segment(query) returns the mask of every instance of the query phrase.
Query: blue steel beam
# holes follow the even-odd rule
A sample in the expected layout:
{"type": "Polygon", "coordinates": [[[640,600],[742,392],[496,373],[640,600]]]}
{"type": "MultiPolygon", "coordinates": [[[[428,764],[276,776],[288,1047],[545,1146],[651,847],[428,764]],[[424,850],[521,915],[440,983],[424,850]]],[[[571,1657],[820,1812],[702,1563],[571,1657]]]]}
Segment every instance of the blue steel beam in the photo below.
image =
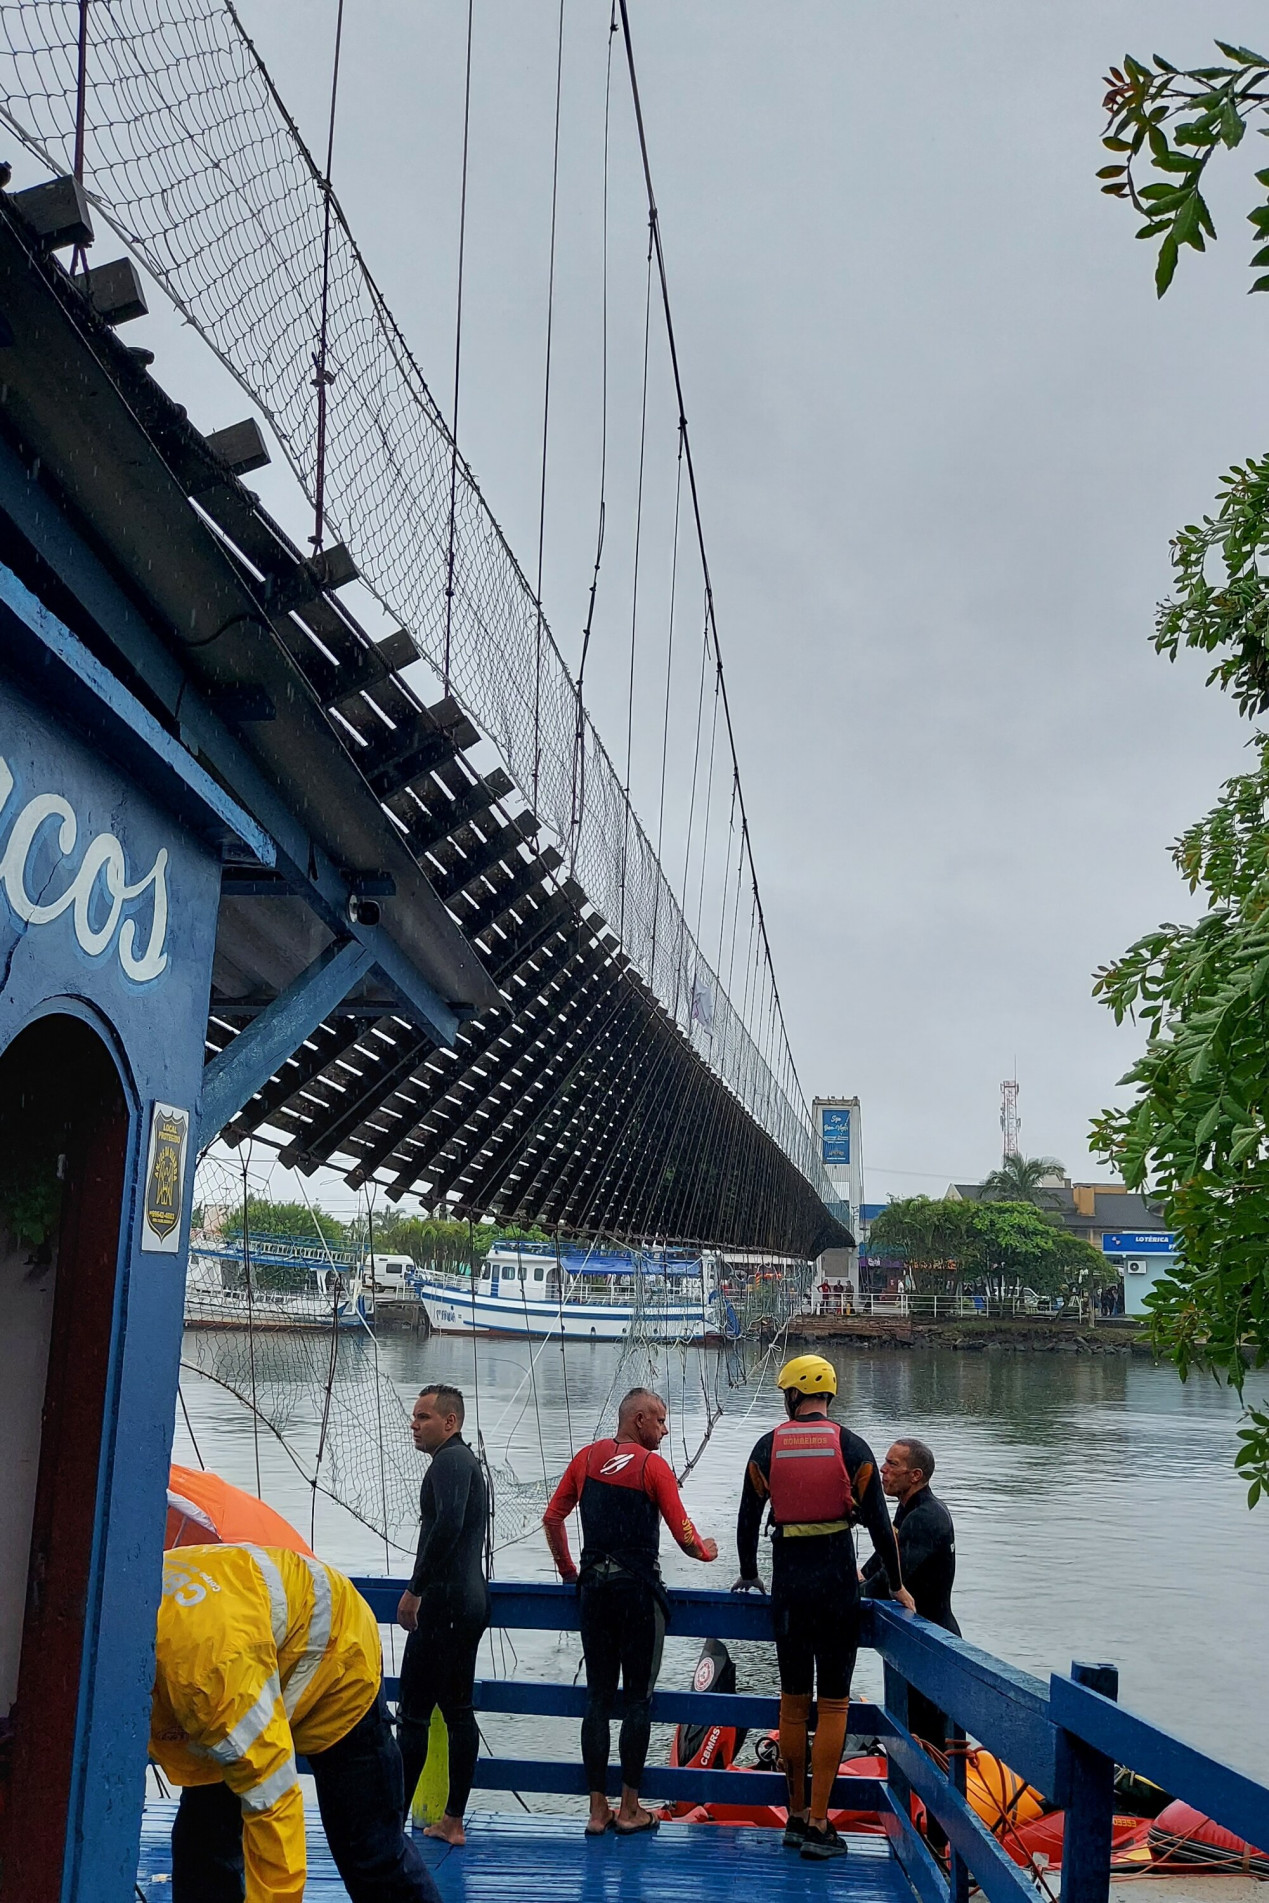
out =
{"type": "MultiPolygon", "coordinates": [[[[774,1635],[768,1598],[722,1590],[667,1588],[674,1637],[713,1637],[773,1641],[774,1635]]],[[[564,1632],[579,1629],[579,1603],[576,1589],[555,1583],[490,1580],[491,1626],[564,1632]]],[[[395,1624],[398,1601],[409,1580],[357,1575],[352,1581],[383,1625],[395,1624]]],[[[864,1644],[872,1643],[870,1633],[865,1629],[864,1644]]]]}
{"type": "Polygon", "coordinates": [[[988,1903],[1034,1903],[1035,1892],[1029,1879],[967,1803],[909,1732],[897,1727],[886,1747],[890,1763],[901,1771],[907,1783],[941,1825],[953,1847],[969,1867],[988,1903]]]}
{"type": "Polygon", "coordinates": [[[349,884],[234,736],[194,688],[176,656],[167,649],[96,555],[82,542],[9,445],[0,438],[0,504],[168,710],[179,717],[182,732],[274,842],[277,864],[332,931],[355,938],[373,954],[373,962],[400,995],[407,1016],[413,1016],[443,1048],[452,1045],[460,1021],[383,928],[348,921],[349,884]]]}
{"type": "Polygon", "coordinates": [[[1253,1845],[1269,1851],[1269,1795],[1264,1786],[1167,1733],[1098,1692],[1055,1673],[1050,1682],[1051,1708],[1055,1721],[1067,1731],[1106,1756],[1161,1785],[1253,1845]]]}
{"type": "MultiPolygon", "coordinates": [[[[710,1802],[748,1806],[758,1801],[782,1808],[787,1802],[788,1788],[784,1774],[744,1770],[721,1771],[659,1766],[645,1770],[643,1788],[661,1797],[694,1804],[710,1802]]],[[[584,1796],[588,1790],[585,1767],[575,1760],[564,1760],[479,1757],[472,1783],[476,1789],[526,1791],[584,1796]]],[[[831,1808],[879,1811],[887,1788],[883,1780],[864,1777],[838,1777],[830,1797],[831,1808]]],[[[620,1787],[620,1766],[609,1766],[609,1790],[614,1793],[620,1787]]],[[[1029,1891],[1025,1903],[1034,1903],[1029,1891]]]]}
{"type": "Polygon", "coordinates": [[[272,867],[277,856],[271,839],[236,802],[6,566],[0,565],[0,642],[6,661],[55,706],[79,714],[111,751],[124,760],[140,782],[175,809],[177,817],[188,817],[192,809],[204,823],[209,816],[249,848],[261,866],[272,867]]]}
{"type": "Polygon", "coordinates": [[[864,1625],[864,1644],[873,1644],[889,1665],[976,1738],[990,1742],[990,1748],[1050,1800],[1056,1795],[1056,1732],[1044,1683],[912,1614],[880,1601],[871,1601],[872,1632],[864,1625]]]}
{"type": "MultiPolygon", "coordinates": [[[[770,1731],[778,1724],[779,1700],[775,1696],[666,1690],[655,1690],[652,1699],[652,1722],[705,1726],[718,1724],[770,1731]]],[[[557,1682],[479,1679],[474,1684],[473,1703],[475,1709],[511,1715],[582,1717],[586,1709],[587,1687],[557,1682]]],[[[893,1732],[893,1721],[883,1708],[868,1702],[852,1700],[850,1707],[850,1735],[857,1737],[883,1737],[893,1732]]],[[[612,1709],[617,1716],[624,1712],[624,1693],[618,1693],[612,1709]]],[[[394,1696],[394,1680],[384,1679],[389,1696],[394,1696]]]]}
{"type": "Polygon", "coordinates": [[[913,1823],[908,1811],[909,1801],[906,1797],[900,1802],[897,1792],[887,1783],[882,1785],[882,1799],[878,1807],[884,1831],[893,1853],[901,1865],[920,1903],[949,1903],[949,1886],[943,1871],[913,1823]]]}
{"type": "Polygon", "coordinates": [[[207,1144],[251,1099],[350,992],[376,961],[373,951],[354,938],[331,944],[204,1068],[198,1145],[207,1144]]]}

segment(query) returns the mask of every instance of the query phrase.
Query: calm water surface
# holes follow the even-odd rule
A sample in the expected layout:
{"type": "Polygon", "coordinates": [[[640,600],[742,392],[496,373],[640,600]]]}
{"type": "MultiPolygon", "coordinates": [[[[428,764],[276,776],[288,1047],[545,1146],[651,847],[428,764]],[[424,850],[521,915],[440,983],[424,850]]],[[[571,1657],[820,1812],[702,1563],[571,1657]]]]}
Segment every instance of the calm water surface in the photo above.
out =
{"type": "MultiPolygon", "coordinates": [[[[929,1352],[838,1353],[839,1413],[880,1455],[905,1430],[931,1443],[939,1465],[934,1486],[955,1516],[958,1538],[957,1613],[966,1638],[1042,1677],[1080,1657],[1119,1665],[1122,1701],[1258,1777],[1269,1777],[1269,1504],[1251,1513],[1232,1467],[1238,1403],[1210,1382],[1180,1383],[1173,1370],[1126,1358],[929,1352]]],[[[752,1368],[748,1385],[727,1386],[740,1371],[715,1352],[656,1351],[652,1365],[608,1345],[548,1345],[531,1373],[526,1344],[385,1335],[377,1353],[406,1404],[424,1381],[449,1380],[466,1390],[469,1428],[477,1409],[490,1457],[528,1483],[558,1476],[574,1447],[611,1428],[613,1395],[651,1374],[670,1401],[674,1466],[698,1449],[704,1426],[703,1387],[725,1399],[725,1411],[683,1489],[697,1526],[718,1538],[721,1558],[711,1568],[691,1561],[664,1537],[663,1571],[679,1584],[729,1586],[736,1575],[734,1520],[744,1462],[754,1440],[781,1416],[770,1363],[752,1368]]],[[[251,1417],[232,1396],[197,1376],[186,1376],[183,1394],[204,1461],[253,1491],[258,1447],[263,1496],[308,1531],[310,1489],[275,1438],[253,1434],[251,1417]]],[[[318,1498],[314,1533],[321,1556],[350,1570],[402,1573],[408,1565],[347,1514],[318,1498]]],[[[518,1635],[491,1638],[482,1670],[572,1679],[580,1662],[576,1636],[518,1635]]],[[[553,1578],[544,1543],[536,1532],[498,1555],[500,1577],[553,1578]]],[[[575,1728],[535,1720],[536,1738],[502,1736],[503,1748],[568,1753],[575,1728]]],[[[698,1643],[670,1637],[661,1683],[687,1686],[698,1643]]],[[[768,1647],[738,1648],[742,1689],[774,1684],[768,1647]]],[[[316,1439],[300,1394],[291,1442],[305,1458],[316,1439]]],[[[880,1667],[865,1653],[855,1683],[859,1693],[880,1695],[880,1667]]],[[[178,1413],[175,1458],[194,1464],[189,1435],[178,1413]]]]}

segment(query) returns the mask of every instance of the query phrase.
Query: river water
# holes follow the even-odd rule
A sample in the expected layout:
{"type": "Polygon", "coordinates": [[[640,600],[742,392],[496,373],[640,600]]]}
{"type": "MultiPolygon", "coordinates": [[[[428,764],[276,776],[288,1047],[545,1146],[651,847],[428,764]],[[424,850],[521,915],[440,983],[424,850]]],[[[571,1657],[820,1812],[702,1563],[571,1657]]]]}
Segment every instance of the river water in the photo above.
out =
{"type": "MultiPolygon", "coordinates": [[[[1269,1776],[1269,1504],[1251,1513],[1232,1467],[1238,1403],[1208,1380],[1181,1384],[1172,1368],[1117,1356],[920,1351],[863,1353],[828,1351],[839,1373],[838,1413],[880,1456],[905,1430],[929,1442],[937,1458],[935,1488],[954,1514],[958,1537],[957,1614],[967,1640],[1043,1677],[1079,1658],[1116,1662],[1122,1702],[1262,1780],[1269,1776]]],[[[662,1568],[678,1584],[729,1586],[736,1575],[734,1519],[748,1449],[782,1413],[770,1359],[741,1364],[715,1351],[640,1350],[641,1359],[606,1344],[541,1345],[532,1369],[528,1344],[388,1334],[373,1351],[407,1406],[423,1382],[451,1380],[467,1394],[469,1430],[477,1413],[490,1457],[538,1488],[561,1472],[573,1448],[611,1428],[614,1395],[650,1375],[670,1402],[672,1434],[664,1449],[679,1470],[701,1445],[708,1397],[726,1405],[682,1491],[697,1526],[718,1539],[721,1558],[710,1568],[690,1560],[663,1537],[662,1568]]],[[[308,1485],[275,1437],[254,1431],[251,1414],[222,1388],[189,1373],[182,1388],[191,1428],[205,1464],[254,1492],[257,1458],[263,1497],[307,1532],[314,1503],[308,1485]]],[[[409,1564],[349,1515],[318,1496],[313,1524],[320,1555],[350,1571],[402,1574],[409,1564]]],[[[572,1679],[579,1665],[576,1636],[490,1636],[481,1671],[572,1679]]],[[[553,1577],[541,1534],[532,1533],[498,1555],[499,1577],[553,1577]]],[[[495,1737],[499,1749],[566,1753],[573,1728],[538,1723],[537,1739],[495,1737]]],[[[661,1684],[688,1686],[698,1643],[668,1639],[661,1684]]],[[[737,1648],[742,1690],[774,1685],[769,1648],[737,1648]]],[[[310,1460],[316,1433],[298,1394],[292,1448],[310,1460]]],[[[880,1663],[865,1652],[855,1682],[859,1694],[880,1696],[880,1663]]],[[[189,1429],[178,1412],[174,1458],[196,1465],[189,1429]]],[[[404,1433],[402,1416],[384,1430],[404,1433]]]]}

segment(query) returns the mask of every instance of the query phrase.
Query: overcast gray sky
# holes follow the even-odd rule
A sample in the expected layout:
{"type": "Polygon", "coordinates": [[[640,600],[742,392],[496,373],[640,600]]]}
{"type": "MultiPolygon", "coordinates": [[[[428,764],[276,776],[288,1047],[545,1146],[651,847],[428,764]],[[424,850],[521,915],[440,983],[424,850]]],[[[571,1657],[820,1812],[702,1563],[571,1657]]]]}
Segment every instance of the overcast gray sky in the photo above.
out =
{"type": "MultiPolygon", "coordinates": [[[[1131,213],[1098,195],[1101,75],[1126,51],[1201,62],[1214,32],[1256,44],[1264,9],[1238,0],[1203,9],[1169,0],[768,1],[632,0],[631,11],[725,653],[762,887],[792,1042],[807,1093],[861,1095],[869,1198],[939,1189],[998,1161],[999,1082],[1018,1068],[1025,1145],[1087,1175],[1086,1128],[1138,1048],[1089,997],[1092,968],[1188,904],[1166,851],[1240,763],[1246,732],[1190,659],[1171,668],[1148,645],[1173,530],[1206,509],[1226,466],[1269,442],[1262,374],[1269,302],[1246,297],[1252,141],[1223,165],[1213,198],[1221,241],[1208,259],[1186,258],[1161,306],[1131,213]]],[[[536,549],[556,0],[476,0],[461,440],[496,513],[531,574],[536,549]]],[[[462,0],[348,0],[334,179],[356,234],[446,408],[451,374],[464,26],[462,0]]],[[[545,602],[563,649],[575,663],[593,552],[598,473],[600,169],[607,0],[567,0],[545,602]]],[[[624,71],[614,64],[612,150],[612,400],[609,537],[593,674],[600,725],[616,749],[623,717],[645,237],[624,71]]],[[[335,0],[241,0],[243,16],[313,147],[323,145],[335,0]]],[[[243,405],[192,344],[157,319],[159,374],[209,428],[243,405]]],[[[664,571],[675,418],[654,350],[647,546],[664,571]]],[[[646,820],[654,791],[655,669],[640,678],[635,794],[646,820]]],[[[265,496],[287,512],[278,477],[265,496]]]]}

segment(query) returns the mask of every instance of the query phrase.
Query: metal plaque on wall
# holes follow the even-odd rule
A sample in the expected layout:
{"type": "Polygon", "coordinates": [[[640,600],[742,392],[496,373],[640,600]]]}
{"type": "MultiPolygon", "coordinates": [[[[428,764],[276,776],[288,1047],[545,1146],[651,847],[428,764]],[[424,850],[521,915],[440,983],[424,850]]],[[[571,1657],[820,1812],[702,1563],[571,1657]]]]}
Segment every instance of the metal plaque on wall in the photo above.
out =
{"type": "Polygon", "coordinates": [[[152,1107],[148,1156],[145,1173],[141,1248],[143,1252],[176,1254],[179,1249],[187,1151],[190,1128],[189,1110],[156,1102],[152,1107]]]}

